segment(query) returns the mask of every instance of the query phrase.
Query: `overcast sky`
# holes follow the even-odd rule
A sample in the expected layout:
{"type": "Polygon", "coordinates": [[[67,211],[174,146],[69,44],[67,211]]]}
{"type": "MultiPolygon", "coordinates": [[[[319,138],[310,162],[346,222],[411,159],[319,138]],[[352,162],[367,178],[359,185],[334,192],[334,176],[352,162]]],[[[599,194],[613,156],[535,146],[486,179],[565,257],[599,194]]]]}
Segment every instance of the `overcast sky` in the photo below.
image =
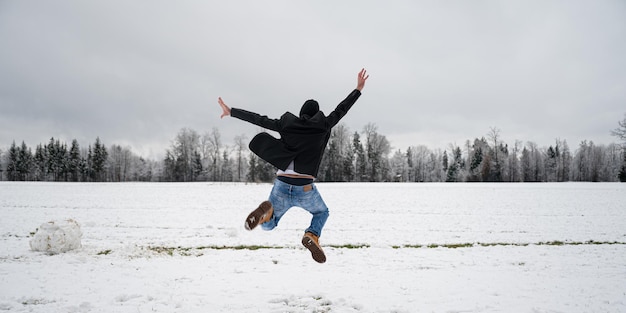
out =
{"type": "Polygon", "coordinates": [[[183,126],[204,133],[218,127],[224,143],[231,146],[237,134],[252,138],[259,128],[230,117],[220,120],[219,95],[229,105],[277,118],[287,110],[297,113],[304,100],[315,98],[327,114],[356,86],[357,72],[364,66],[371,75],[359,100],[342,121],[352,132],[361,131],[367,123],[374,123],[396,150],[424,144],[433,150],[487,135],[491,126],[500,129],[501,139],[512,145],[516,140],[536,142],[541,147],[554,144],[556,138],[567,141],[573,151],[582,140],[591,140],[600,145],[618,141],[609,133],[626,114],[626,1],[612,1],[208,1],[0,1],[0,149],[6,150],[13,140],[33,147],[53,137],[69,143],[76,138],[84,148],[99,136],[106,145],[121,144],[146,157],[160,157],[183,126]]]}

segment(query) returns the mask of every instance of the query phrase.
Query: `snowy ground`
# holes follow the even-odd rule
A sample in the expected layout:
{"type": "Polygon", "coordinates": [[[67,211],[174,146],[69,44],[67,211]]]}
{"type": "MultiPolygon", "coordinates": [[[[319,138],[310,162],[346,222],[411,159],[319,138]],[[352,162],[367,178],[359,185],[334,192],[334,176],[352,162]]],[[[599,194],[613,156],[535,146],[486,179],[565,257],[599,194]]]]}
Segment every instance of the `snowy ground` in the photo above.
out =
{"type": "Polygon", "coordinates": [[[0,311],[19,312],[626,312],[626,184],[561,183],[547,184],[317,184],[332,212],[321,239],[329,261],[318,265],[299,244],[303,230],[309,223],[309,213],[293,208],[273,232],[244,230],[243,219],[270,192],[271,184],[161,184],[139,183],[113,184],[17,183],[0,182],[0,311]],[[81,223],[83,248],[52,256],[30,250],[31,235],[44,222],[71,218],[81,223]]]}

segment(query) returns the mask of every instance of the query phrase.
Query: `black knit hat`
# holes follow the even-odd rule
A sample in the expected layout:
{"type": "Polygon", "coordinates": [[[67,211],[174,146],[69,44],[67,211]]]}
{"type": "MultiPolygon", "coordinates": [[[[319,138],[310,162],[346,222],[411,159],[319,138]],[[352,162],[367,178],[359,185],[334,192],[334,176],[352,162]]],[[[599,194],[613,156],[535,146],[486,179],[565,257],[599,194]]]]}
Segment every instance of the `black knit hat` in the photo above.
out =
{"type": "Polygon", "coordinates": [[[312,99],[305,101],[300,111],[300,118],[309,118],[316,114],[319,110],[319,106],[318,102],[312,99]]]}

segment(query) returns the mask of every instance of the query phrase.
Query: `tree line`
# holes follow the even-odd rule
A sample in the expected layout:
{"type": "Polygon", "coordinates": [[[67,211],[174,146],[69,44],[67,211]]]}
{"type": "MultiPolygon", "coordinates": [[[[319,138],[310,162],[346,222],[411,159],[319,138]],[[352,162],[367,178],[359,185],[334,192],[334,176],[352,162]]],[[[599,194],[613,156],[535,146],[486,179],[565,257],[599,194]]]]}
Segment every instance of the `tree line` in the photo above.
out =
{"type": "Polygon", "coordinates": [[[157,162],[149,161],[137,156],[128,148],[124,148],[118,145],[111,145],[108,149],[97,137],[93,145],[89,145],[86,149],[80,147],[78,142],[75,138],[68,149],[67,144],[57,139],[51,138],[48,144],[40,144],[36,146],[34,151],[23,142],[18,146],[14,141],[6,152],[0,151],[0,180],[21,181],[54,181],[77,182],[109,182],[132,181],[149,181],[153,180],[152,174],[157,162]]]}
{"type": "MultiPolygon", "coordinates": [[[[502,141],[500,129],[492,127],[485,136],[468,140],[461,146],[452,144],[446,149],[430,149],[423,145],[411,146],[404,151],[394,150],[385,136],[379,133],[375,124],[369,123],[360,131],[352,131],[342,123],[333,128],[318,174],[318,181],[329,182],[552,182],[579,181],[604,182],[626,181],[626,117],[611,134],[622,140],[622,144],[597,145],[590,141],[581,141],[573,152],[566,141],[558,139],[547,147],[539,147],[536,143],[516,141],[511,145],[502,141]]],[[[75,138],[69,146],[52,137],[47,144],[38,144],[34,151],[23,142],[19,145],[14,142],[7,151],[0,151],[0,180],[25,181],[115,182],[134,181],[167,181],[180,182],[203,181],[240,182],[271,182],[277,169],[248,151],[245,135],[237,136],[230,146],[222,141],[220,131],[216,128],[201,135],[195,130],[183,128],[176,135],[162,160],[147,160],[133,153],[131,149],[114,144],[107,148],[98,138],[86,148],[81,148],[75,138]]]]}

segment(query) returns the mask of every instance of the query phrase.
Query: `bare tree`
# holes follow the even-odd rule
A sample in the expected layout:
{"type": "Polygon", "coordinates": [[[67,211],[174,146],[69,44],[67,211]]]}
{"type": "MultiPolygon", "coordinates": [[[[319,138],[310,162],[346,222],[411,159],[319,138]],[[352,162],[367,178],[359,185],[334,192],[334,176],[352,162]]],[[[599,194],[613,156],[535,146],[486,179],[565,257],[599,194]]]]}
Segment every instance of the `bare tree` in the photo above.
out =
{"type": "Polygon", "coordinates": [[[620,181],[626,182],[626,114],[624,114],[624,119],[618,122],[619,127],[612,131],[611,132],[612,135],[618,137],[622,142],[622,159],[621,157],[622,163],[618,175],[620,181]]]}
{"type": "Polygon", "coordinates": [[[222,143],[221,139],[221,135],[218,128],[214,127],[211,132],[206,132],[202,139],[202,142],[204,158],[208,159],[208,163],[206,166],[209,172],[208,175],[212,181],[217,181],[219,178],[219,164],[221,155],[222,143]]]}
{"type": "Polygon", "coordinates": [[[110,146],[109,151],[108,159],[109,165],[109,174],[110,180],[120,182],[126,181],[130,179],[129,175],[131,168],[131,162],[132,152],[130,147],[123,147],[119,145],[114,144],[110,146]]]}
{"type": "Polygon", "coordinates": [[[391,169],[393,177],[393,181],[399,182],[408,181],[408,165],[406,155],[404,154],[398,148],[394,154],[391,159],[391,169]]]}
{"type": "Polygon", "coordinates": [[[375,124],[369,123],[364,128],[364,132],[366,139],[366,146],[365,150],[367,158],[369,177],[369,181],[383,181],[387,179],[389,170],[388,158],[387,158],[391,148],[389,143],[385,136],[377,133],[377,128],[375,124]]]}
{"type": "Polygon", "coordinates": [[[3,173],[4,165],[3,158],[4,160],[3,153],[3,152],[1,148],[0,149],[0,181],[4,180],[3,179],[3,173]]]}
{"type": "Polygon", "coordinates": [[[493,143],[493,148],[492,150],[494,155],[493,162],[493,171],[491,176],[493,181],[502,181],[502,173],[501,164],[499,158],[499,153],[498,153],[500,149],[499,145],[500,133],[500,129],[494,127],[490,127],[490,132],[489,130],[488,136],[493,143]]]}
{"type": "Polygon", "coordinates": [[[195,161],[198,154],[198,150],[200,146],[200,137],[196,131],[186,128],[182,128],[172,143],[171,147],[171,151],[168,151],[166,161],[167,172],[171,173],[172,177],[169,178],[176,181],[192,181],[196,179],[197,173],[195,161]]]}
{"type": "Polygon", "coordinates": [[[624,116],[623,120],[618,122],[619,127],[611,131],[611,135],[618,137],[622,142],[623,145],[626,145],[626,114],[624,114],[624,116]]]}
{"type": "Polygon", "coordinates": [[[244,154],[245,149],[246,151],[246,141],[247,137],[244,135],[240,135],[235,137],[235,147],[234,147],[236,154],[237,158],[236,169],[235,177],[237,181],[242,182],[245,177],[244,173],[245,171],[245,167],[247,163],[244,154]]]}

